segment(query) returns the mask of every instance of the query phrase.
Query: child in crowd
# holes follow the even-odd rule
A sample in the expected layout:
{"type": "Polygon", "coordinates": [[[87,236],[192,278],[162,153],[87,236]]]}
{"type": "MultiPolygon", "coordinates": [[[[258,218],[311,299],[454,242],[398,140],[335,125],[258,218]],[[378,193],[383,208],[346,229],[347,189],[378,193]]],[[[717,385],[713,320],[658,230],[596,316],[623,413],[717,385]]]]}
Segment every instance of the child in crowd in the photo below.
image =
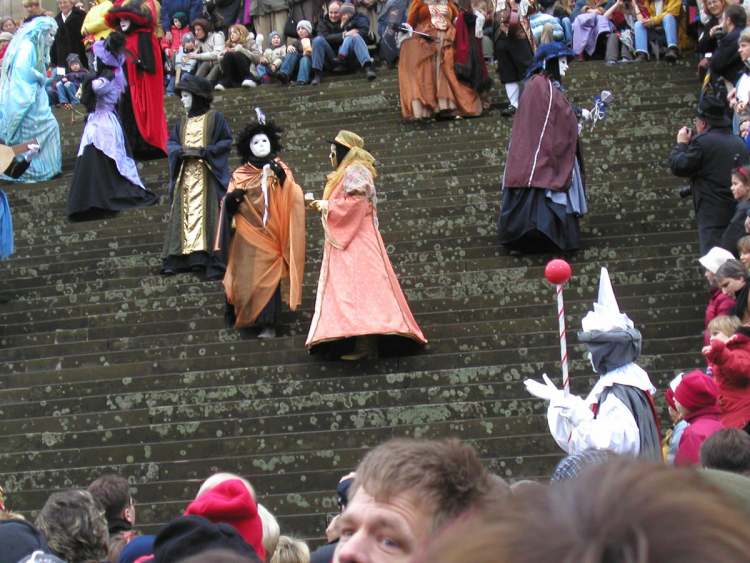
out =
{"type": "Polygon", "coordinates": [[[750,235],[746,235],[739,239],[737,243],[737,248],[740,262],[750,271],[750,235]]]}
{"type": "Polygon", "coordinates": [[[168,65],[168,68],[172,74],[174,70],[174,59],[182,44],[182,39],[185,34],[190,32],[188,25],[188,17],[186,13],[182,12],[176,12],[173,18],[170,30],[171,34],[171,41],[168,41],[166,34],[161,41],[161,45],[164,52],[165,65],[168,65]]]}
{"type": "Polygon", "coordinates": [[[662,450],[663,456],[669,465],[673,465],[682,434],[688,424],[682,417],[677,408],[674,398],[674,392],[685,374],[680,373],[669,384],[665,392],[665,400],[667,404],[668,412],[673,425],[672,428],[666,431],[662,443],[662,450]]]}
{"type": "Polygon", "coordinates": [[[676,466],[685,465],[698,465],[700,461],[700,447],[709,436],[722,429],[718,400],[718,390],[713,380],[700,370],[694,370],[682,377],[674,392],[674,401],[681,418],[689,424],[681,434],[674,462],[676,466]]]}
{"type": "Polygon", "coordinates": [[[716,273],[722,265],[728,261],[733,259],[733,255],[726,249],[719,247],[713,247],[708,253],[700,258],[699,262],[705,270],[704,275],[709,285],[710,297],[706,307],[704,319],[704,345],[708,345],[710,341],[709,323],[716,317],[722,315],[729,315],[735,304],[735,297],[725,294],[720,288],[716,277],[716,273]]]}
{"type": "Polygon", "coordinates": [[[175,55],[175,63],[173,71],[169,76],[167,88],[167,95],[174,95],[174,86],[178,83],[181,76],[185,74],[195,74],[196,68],[198,64],[197,60],[193,58],[186,58],[185,55],[196,51],[196,44],[195,37],[192,32],[188,32],[182,35],[181,41],[181,45],[175,55]]]}
{"type": "Polygon", "coordinates": [[[281,66],[284,58],[288,52],[287,46],[282,43],[281,35],[276,31],[272,31],[269,35],[270,47],[264,51],[261,61],[257,68],[257,72],[259,77],[263,83],[269,82],[272,76],[274,76],[281,66]]]}
{"type": "Polygon", "coordinates": [[[297,23],[296,30],[299,39],[287,48],[287,53],[282,62],[276,75],[280,82],[287,83],[294,75],[295,69],[297,69],[296,80],[295,84],[302,85],[309,83],[312,63],[312,46],[311,37],[313,28],[311,22],[307,20],[301,20],[297,23]]]}
{"type": "Polygon", "coordinates": [[[719,391],[719,401],[722,413],[721,419],[723,426],[733,428],[746,428],[750,422],[750,327],[738,326],[739,320],[725,321],[722,317],[718,317],[709,325],[714,334],[709,345],[704,347],[702,351],[707,360],[712,375],[719,391]],[[732,325],[737,326],[736,332],[732,335],[728,334],[732,325]],[[722,329],[717,328],[726,322],[731,322],[722,329]]]}
{"type": "Polygon", "coordinates": [[[72,53],[67,56],[66,61],[68,72],[64,75],[60,77],[55,86],[58,98],[58,103],[69,109],[72,105],[76,105],[80,103],[78,96],[79,89],[85,78],[87,73],[83,70],[81,61],[78,54],[72,53]]]}

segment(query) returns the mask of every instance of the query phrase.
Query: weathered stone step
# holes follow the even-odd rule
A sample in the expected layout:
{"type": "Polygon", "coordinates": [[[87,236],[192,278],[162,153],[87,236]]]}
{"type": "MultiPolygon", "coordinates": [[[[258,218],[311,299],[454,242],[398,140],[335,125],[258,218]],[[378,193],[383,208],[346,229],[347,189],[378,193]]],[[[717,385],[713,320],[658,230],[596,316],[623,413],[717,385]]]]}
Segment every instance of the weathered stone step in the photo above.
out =
{"type": "MultiPolygon", "coordinates": [[[[168,296],[168,306],[173,308],[182,302],[196,300],[200,303],[223,303],[223,290],[218,282],[199,282],[186,276],[176,276],[180,279],[157,277],[133,280],[130,288],[123,283],[119,288],[102,288],[98,282],[72,284],[53,290],[46,288],[29,291],[19,291],[21,295],[16,302],[8,304],[8,311],[19,310],[27,314],[36,309],[44,309],[49,316],[53,307],[82,307],[87,310],[88,305],[78,305],[78,294],[87,293],[89,303],[119,303],[124,299],[135,299],[141,308],[153,308],[158,300],[168,296]],[[169,297],[173,288],[179,288],[182,298],[169,297]]],[[[497,267],[480,271],[436,272],[423,272],[421,276],[408,271],[400,274],[400,283],[409,298],[413,300],[443,296],[445,287],[455,288],[456,284],[467,283],[476,289],[475,294],[480,290],[498,294],[514,294],[520,299],[525,292],[525,297],[533,299],[541,283],[541,275],[528,279],[526,266],[506,272],[504,268],[497,267]]],[[[693,277],[693,272],[672,269],[665,272],[659,269],[652,271],[647,270],[635,273],[626,270],[613,273],[618,286],[651,281],[681,280],[693,277]]],[[[582,287],[589,283],[595,284],[599,272],[597,264],[582,265],[577,267],[578,282],[582,287]]],[[[312,302],[315,284],[312,280],[303,295],[312,302]]],[[[465,297],[465,294],[450,293],[455,297],[465,297]]],[[[12,323],[7,314],[0,317],[12,323]]],[[[691,262],[687,261],[686,266],[691,267],[691,262]]],[[[19,322],[23,322],[23,313],[19,322]]]]}
{"type": "MultiPolygon", "coordinates": [[[[336,449],[360,447],[362,443],[377,444],[389,438],[394,433],[407,434],[415,431],[434,436],[445,436],[460,432],[466,439],[486,437],[491,433],[482,421],[436,422],[416,426],[408,425],[367,429],[351,429],[344,431],[333,431],[329,429],[293,434],[268,435],[261,437],[233,436],[222,436],[220,441],[215,438],[182,440],[173,442],[160,441],[131,448],[123,448],[118,445],[103,445],[92,448],[75,448],[75,454],[91,465],[146,463],[159,463],[182,459],[232,456],[244,452],[253,452],[257,455],[266,457],[281,452],[315,452],[336,445],[336,449]]],[[[26,470],[31,463],[37,469],[62,467],[72,452],[63,450],[18,453],[0,453],[0,460],[4,471],[26,470]]],[[[546,432],[534,435],[493,436],[492,439],[502,443],[504,455],[522,455],[525,440],[531,442],[547,436],[546,432]]],[[[548,447],[545,453],[551,453],[555,450],[548,447]]]]}
{"type": "MultiPolygon", "coordinates": [[[[8,492],[12,493],[35,489],[48,493],[63,487],[84,487],[103,473],[114,472],[129,475],[137,498],[141,487],[149,485],[164,488],[163,499],[167,499],[166,492],[174,489],[177,482],[186,483],[192,492],[176,498],[192,498],[200,484],[207,476],[216,471],[230,471],[247,478],[264,494],[284,493],[288,494],[301,489],[334,490],[339,478],[355,467],[365,452],[364,448],[342,450],[327,449],[308,457],[298,454],[265,459],[244,455],[215,459],[182,461],[157,464],[153,463],[83,467],[68,466],[61,468],[57,474],[53,471],[29,471],[22,474],[0,474],[8,492]],[[307,461],[312,462],[307,466],[303,465],[307,461]]],[[[512,456],[493,451],[491,443],[485,450],[484,460],[489,469],[506,478],[511,478],[516,475],[540,475],[549,474],[561,457],[559,453],[512,456]]]]}

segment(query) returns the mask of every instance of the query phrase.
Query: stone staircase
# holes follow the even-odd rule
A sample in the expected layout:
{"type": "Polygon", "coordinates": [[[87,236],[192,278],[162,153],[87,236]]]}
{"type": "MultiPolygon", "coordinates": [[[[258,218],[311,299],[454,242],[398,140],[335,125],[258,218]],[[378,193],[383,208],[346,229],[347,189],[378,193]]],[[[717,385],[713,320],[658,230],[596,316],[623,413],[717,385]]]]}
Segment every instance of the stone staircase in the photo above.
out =
{"type": "MultiPolygon", "coordinates": [[[[396,74],[385,70],[373,84],[360,77],[330,80],[317,89],[269,87],[220,93],[215,102],[237,133],[257,105],[287,129],[285,158],[303,189],[320,195],[327,169],[327,142],[340,127],[360,132],[379,162],[379,216],[383,235],[411,307],[431,344],[419,355],[352,364],[308,357],[303,345],[311,317],[321,254],[322,231],[316,214],[308,215],[308,254],[302,311],[284,315],[283,336],[270,342],[244,338],[224,326],[221,284],[186,275],[165,278],[158,275],[166,214],[166,161],[146,163],[142,171],[146,183],[163,197],[159,205],[96,222],[70,224],[63,213],[82,122],[60,113],[65,161],[63,177],[40,185],[5,186],[14,212],[17,253],[1,267],[0,292],[10,300],[0,306],[0,481],[9,492],[10,506],[33,516],[54,489],[85,485],[106,470],[130,477],[142,528],[151,532],[180,512],[206,476],[218,470],[238,472],[253,482],[263,503],[279,517],[283,531],[319,539],[336,502],[331,493],[339,477],[354,467],[367,449],[392,436],[461,437],[474,443],[492,470],[509,479],[547,476],[561,454],[547,433],[543,404],[525,394],[521,380],[543,373],[560,374],[554,294],[541,273],[549,256],[509,257],[496,243],[499,185],[511,123],[494,112],[477,119],[407,125],[400,121],[396,74]]],[[[589,63],[572,65],[569,96],[585,108],[603,87],[616,96],[609,120],[583,135],[591,212],[583,222],[585,248],[572,259],[574,276],[565,294],[571,334],[595,296],[600,266],[608,265],[621,307],[633,318],[646,337],[641,364],[661,387],[677,371],[698,365],[705,287],[696,263],[697,243],[689,202],[677,198],[678,181],[670,176],[664,163],[678,126],[691,120],[697,84],[689,64],[649,64],[612,67],[589,63]]],[[[585,393],[593,378],[582,349],[570,338],[574,388],[585,393]]],[[[166,102],[173,119],[179,109],[174,97],[166,102]]]]}

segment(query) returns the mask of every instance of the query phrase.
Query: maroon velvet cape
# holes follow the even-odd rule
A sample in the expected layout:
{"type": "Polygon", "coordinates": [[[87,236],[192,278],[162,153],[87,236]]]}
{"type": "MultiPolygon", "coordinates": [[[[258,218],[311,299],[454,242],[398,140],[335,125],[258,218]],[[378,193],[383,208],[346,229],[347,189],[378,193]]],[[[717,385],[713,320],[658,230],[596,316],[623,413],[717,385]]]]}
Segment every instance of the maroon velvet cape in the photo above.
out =
{"type": "Polygon", "coordinates": [[[554,86],[546,75],[539,73],[531,77],[525,84],[517,112],[514,118],[504,177],[504,186],[510,188],[535,188],[566,191],[569,187],[571,182],[578,138],[578,123],[572,106],[558,87],[554,86]]]}

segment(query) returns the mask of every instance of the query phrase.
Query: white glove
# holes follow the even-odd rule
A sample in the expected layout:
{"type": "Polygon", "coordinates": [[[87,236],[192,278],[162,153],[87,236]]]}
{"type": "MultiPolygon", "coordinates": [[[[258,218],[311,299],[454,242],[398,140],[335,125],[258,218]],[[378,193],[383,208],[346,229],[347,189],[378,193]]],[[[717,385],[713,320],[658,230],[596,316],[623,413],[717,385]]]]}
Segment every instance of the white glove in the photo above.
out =
{"type": "Polygon", "coordinates": [[[540,383],[531,379],[523,380],[527,391],[532,395],[547,401],[559,400],[563,395],[563,391],[557,388],[545,372],[542,376],[544,383],[540,383]]]}
{"type": "Polygon", "coordinates": [[[573,395],[563,395],[554,398],[550,406],[551,409],[558,409],[560,417],[567,419],[574,427],[583,422],[593,418],[593,413],[587,404],[580,397],[573,395]]]}
{"type": "Polygon", "coordinates": [[[40,145],[36,143],[29,143],[27,146],[27,152],[30,154],[34,154],[38,153],[40,149],[40,145]]]}
{"type": "Polygon", "coordinates": [[[586,109],[582,109],[581,111],[581,115],[584,120],[590,120],[592,116],[591,111],[586,109]]]}
{"type": "Polygon", "coordinates": [[[413,36],[413,27],[409,24],[405,22],[401,24],[402,31],[400,32],[403,33],[409,38],[413,36]]]}

